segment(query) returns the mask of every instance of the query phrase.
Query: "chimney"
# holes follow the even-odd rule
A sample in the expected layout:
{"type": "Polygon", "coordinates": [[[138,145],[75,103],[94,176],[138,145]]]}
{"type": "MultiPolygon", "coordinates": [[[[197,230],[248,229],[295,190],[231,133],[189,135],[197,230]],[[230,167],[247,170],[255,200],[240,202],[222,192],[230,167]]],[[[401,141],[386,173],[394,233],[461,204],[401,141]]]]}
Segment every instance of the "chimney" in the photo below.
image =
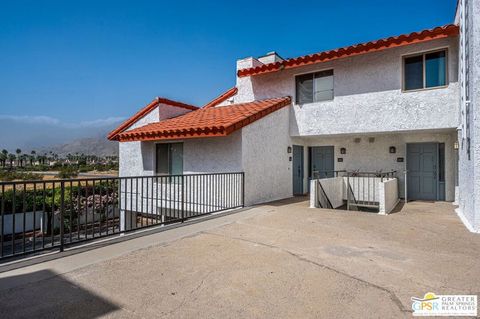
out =
{"type": "Polygon", "coordinates": [[[258,58],[258,62],[259,61],[264,64],[279,62],[285,60],[274,51],[271,52],[268,52],[267,54],[263,56],[258,58]]]}

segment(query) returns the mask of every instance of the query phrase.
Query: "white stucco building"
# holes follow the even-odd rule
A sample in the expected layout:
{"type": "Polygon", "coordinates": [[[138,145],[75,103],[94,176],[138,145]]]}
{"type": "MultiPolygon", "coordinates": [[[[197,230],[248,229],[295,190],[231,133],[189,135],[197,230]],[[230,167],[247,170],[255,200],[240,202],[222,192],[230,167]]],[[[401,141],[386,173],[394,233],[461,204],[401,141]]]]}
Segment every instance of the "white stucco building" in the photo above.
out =
{"type": "Polygon", "coordinates": [[[439,200],[459,203],[458,214],[471,231],[480,231],[480,160],[480,126],[476,118],[479,94],[480,27],[478,23],[480,4],[474,1],[461,0],[454,24],[285,60],[274,51],[258,58],[250,57],[236,61],[236,86],[201,108],[161,98],[155,100],[110,134],[108,139],[120,141],[120,176],[148,176],[152,175],[233,172],[245,172],[245,206],[309,193],[309,180],[318,175],[329,175],[336,171],[394,172],[398,182],[398,196],[411,200],[439,200]]]}

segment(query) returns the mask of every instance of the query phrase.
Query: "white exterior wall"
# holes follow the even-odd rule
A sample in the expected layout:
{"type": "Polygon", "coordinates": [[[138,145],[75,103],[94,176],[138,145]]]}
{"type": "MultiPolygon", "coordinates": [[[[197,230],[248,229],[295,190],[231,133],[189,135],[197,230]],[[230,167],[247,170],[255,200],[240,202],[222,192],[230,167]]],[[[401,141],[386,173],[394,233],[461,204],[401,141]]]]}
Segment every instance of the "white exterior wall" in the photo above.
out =
{"type": "Polygon", "coordinates": [[[291,118],[290,133],[294,136],[341,134],[363,132],[386,132],[406,130],[449,128],[456,128],[458,112],[457,54],[458,46],[456,37],[390,49],[379,52],[281,71],[268,74],[237,78],[238,95],[234,98],[236,103],[275,97],[288,96],[295,97],[295,75],[334,68],[334,100],[294,106],[291,118]],[[448,60],[449,86],[444,88],[402,93],[402,55],[435,49],[448,47],[448,60]]]}
{"type": "Polygon", "coordinates": [[[480,112],[480,5],[479,1],[471,0],[467,2],[469,14],[469,20],[465,21],[463,14],[463,6],[464,0],[460,0],[457,12],[457,19],[460,23],[461,29],[461,38],[468,38],[469,42],[469,60],[464,59],[462,45],[460,49],[460,72],[462,85],[460,101],[464,111],[465,107],[465,93],[464,89],[465,85],[469,86],[470,94],[470,115],[468,119],[463,111],[459,121],[459,190],[459,197],[458,201],[459,207],[457,211],[460,217],[469,230],[475,232],[480,232],[480,132],[480,123],[478,119],[480,112]],[[469,83],[466,84],[462,76],[467,64],[469,67],[469,83]],[[470,138],[471,150],[470,158],[468,158],[467,149],[467,134],[470,138]],[[468,24],[469,34],[464,34],[464,26],[468,24]],[[468,135],[465,128],[468,123],[470,127],[470,131],[468,135]]]}
{"type": "Polygon", "coordinates": [[[219,137],[195,139],[188,139],[183,141],[184,169],[184,174],[201,173],[242,172],[242,135],[241,131],[237,131],[226,137],[219,137]]]}
{"type": "Polygon", "coordinates": [[[288,131],[289,119],[289,111],[290,107],[284,107],[247,126],[242,129],[242,157],[243,169],[245,173],[245,203],[248,205],[276,200],[292,196],[292,163],[289,159],[290,154],[287,153],[288,146],[291,145],[288,131]]]}
{"type": "MultiPolygon", "coordinates": [[[[154,174],[154,142],[121,142],[119,145],[119,176],[148,176],[154,174]]],[[[158,122],[165,119],[171,118],[190,112],[190,110],[161,103],[155,108],[131,126],[127,131],[152,123],[158,122]]]]}
{"type": "MultiPolygon", "coordinates": [[[[353,135],[326,137],[292,137],[293,144],[305,145],[305,158],[308,158],[307,146],[334,146],[334,166],[335,170],[358,170],[366,172],[385,171],[396,170],[399,181],[399,191],[400,197],[404,197],[404,172],[406,168],[406,144],[411,143],[430,142],[445,143],[445,179],[446,201],[454,201],[455,197],[455,152],[453,146],[456,139],[456,132],[452,130],[448,131],[428,132],[421,133],[417,132],[390,134],[353,135]],[[389,153],[389,146],[396,146],[396,154],[389,153]],[[346,148],[346,154],[340,154],[340,148],[346,148]],[[397,157],[403,157],[405,162],[397,162],[397,157]],[[369,137],[375,137],[374,143],[369,143],[369,137]],[[361,138],[360,143],[355,143],[354,138],[361,138]],[[338,162],[337,158],[343,158],[343,162],[338,162]]],[[[308,161],[305,159],[305,179],[308,180],[308,161]]]]}
{"type": "Polygon", "coordinates": [[[390,213],[395,207],[399,203],[398,190],[398,183],[397,179],[391,179],[383,181],[378,184],[379,200],[379,214],[385,215],[390,213]]]}
{"type": "MultiPolygon", "coordinates": [[[[184,174],[234,172],[245,172],[245,204],[250,205],[285,198],[292,196],[292,172],[287,149],[290,144],[290,139],[288,131],[289,119],[289,107],[285,107],[225,137],[203,138],[178,140],[174,142],[183,142],[184,174]]],[[[155,142],[122,142],[120,146],[120,176],[145,176],[154,175],[155,163],[155,142]]],[[[148,121],[148,117],[144,118],[148,121]]]]}

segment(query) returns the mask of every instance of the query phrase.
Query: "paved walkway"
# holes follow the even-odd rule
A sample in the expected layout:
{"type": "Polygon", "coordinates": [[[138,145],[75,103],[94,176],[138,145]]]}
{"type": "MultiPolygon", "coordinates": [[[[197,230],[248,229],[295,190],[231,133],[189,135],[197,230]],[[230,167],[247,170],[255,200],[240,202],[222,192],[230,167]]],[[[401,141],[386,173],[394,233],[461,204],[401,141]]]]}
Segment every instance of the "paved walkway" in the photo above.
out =
{"type": "Polygon", "coordinates": [[[461,223],[449,203],[432,203],[412,202],[388,216],[357,212],[309,209],[306,201],[288,200],[255,207],[243,212],[143,237],[36,265],[0,273],[0,318],[99,318],[316,318],[321,317],[350,318],[354,317],[385,318],[410,317],[410,296],[420,297],[429,290],[438,294],[480,294],[480,235],[469,233],[461,223]]]}

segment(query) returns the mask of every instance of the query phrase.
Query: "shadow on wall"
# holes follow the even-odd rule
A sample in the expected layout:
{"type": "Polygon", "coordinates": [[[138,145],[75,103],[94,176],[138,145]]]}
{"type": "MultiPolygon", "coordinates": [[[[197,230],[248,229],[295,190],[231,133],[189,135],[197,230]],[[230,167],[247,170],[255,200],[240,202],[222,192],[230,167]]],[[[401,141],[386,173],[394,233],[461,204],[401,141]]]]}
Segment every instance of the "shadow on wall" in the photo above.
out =
{"type": "Polygon", "coordinates": [[[121,309],[121,308],[100,296],[83,288],[50,270],[43,270],[32,273],[4,278],[0,278],[0,318],[7,318],[11,319],[18,318],[97,318],[121,309]]]}

